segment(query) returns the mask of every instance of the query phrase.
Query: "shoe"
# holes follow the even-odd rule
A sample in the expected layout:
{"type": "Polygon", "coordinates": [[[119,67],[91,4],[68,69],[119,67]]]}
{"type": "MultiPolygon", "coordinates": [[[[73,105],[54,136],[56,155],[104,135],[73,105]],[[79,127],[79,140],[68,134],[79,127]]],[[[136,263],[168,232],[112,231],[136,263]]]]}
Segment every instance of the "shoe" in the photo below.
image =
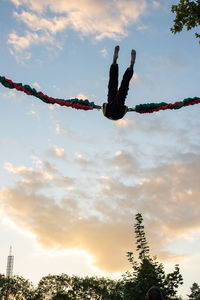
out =
{"type": "Polygon", "coordinates": [[[113,61],[116,61],[118,59],[118,55],[120,48],[118,44],[115,48],[114,52],[113,61]]]}
{"type": "Polygon", "coordinates": [[[132,48],[131,55],[131,65],[134,65],[136,57],[136,51],[133,49],[132,48]]]}

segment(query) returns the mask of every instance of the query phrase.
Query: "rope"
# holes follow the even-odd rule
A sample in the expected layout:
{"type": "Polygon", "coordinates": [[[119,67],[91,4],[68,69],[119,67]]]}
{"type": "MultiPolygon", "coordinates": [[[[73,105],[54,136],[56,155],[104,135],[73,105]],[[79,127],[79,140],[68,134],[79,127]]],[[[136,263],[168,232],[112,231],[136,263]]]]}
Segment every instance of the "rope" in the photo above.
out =
{"type": "MultiPolygon", "coordinates": [[[[85,110],[100,109],[102,108],[102,106],[96,105],[95,106],[94,102],[89,102],[89,100],[88,99],[84,100],[76,98],[70,99],[62,99],[50,97],[44,94],[40,91],[38,92],[33,88],[32,88],[28,85],[22,85],[22,83],[14,83],[13,81],[1,76],[0,77],[0,83],[5,87],[11,89],[15,88],[16,90],[21,91],[27,94],[27,95],[31,95],[36,97],[43,101],[43,102],[51,104],[58,104],[62,106],[72,107],[72,108],[85,110]]],[[[151,113],[156,112],[161,110],[172,109],[179,109],[183,107],[200,103],[200,99],[199,97],[196,97],[192,98],[187,98],[182,101],[178,101],[174,103],[167,103],[163,102],[159,103],[154,103],[140,104],[135,106],[135,108],[128,108],[128,112],[134,111],[141,114],[147,113],[151,113]]]]}

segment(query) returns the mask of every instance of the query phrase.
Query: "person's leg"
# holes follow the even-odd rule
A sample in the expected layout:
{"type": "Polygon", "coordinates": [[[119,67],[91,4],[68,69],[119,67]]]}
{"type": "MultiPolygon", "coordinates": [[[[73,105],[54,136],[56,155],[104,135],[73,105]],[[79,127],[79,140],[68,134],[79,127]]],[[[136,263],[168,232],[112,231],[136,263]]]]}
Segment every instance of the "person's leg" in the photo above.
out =
{"type": "Polygon", "coordinates": [[[131,62],[129,68],[127,68],[126,72],[125,72],[122,80],[121,85],[119,89],[119,93],[120,97],[121,105],[124,105],[126,97],[128,93],[129,85],[131,79],[133,75],[133,69],[135,61],[136,56],[136,52],[137,51],[133,50],[131,52],[131,62]]]}
{"type": "Polygon", "coordinates": [[[113,64],[116,64],[117,62],[119,50],[120,48],[118,44],[115,48],[113,58],[113,64]]]}
{"type": "Polygon", "coordinates": [[[119,49],[119,46],[116,46],[114,52],[113,58],[113,62],[110,68],[109,76],[108,91],[108,103],[111,103],[115,97],[117,93],[118,89],[118,66],[117,62],[119,49]]]}
{"type": "Polygon", "coordinates": [[[130,70],[134,70],[133,69],[135,63],[136,55],[136,51],[133,49],[132,48],[131,55],[131,60],[129,68],[130,70]]]}
{"type": "Polygon", "coordinates": [[[128,94],[129,86],[130,81],[133,75],[133,69],[129,67],[125,72],[119,89],[119,96],[120,104],[123,105],[124,105],[127,94],[128,94]]]}

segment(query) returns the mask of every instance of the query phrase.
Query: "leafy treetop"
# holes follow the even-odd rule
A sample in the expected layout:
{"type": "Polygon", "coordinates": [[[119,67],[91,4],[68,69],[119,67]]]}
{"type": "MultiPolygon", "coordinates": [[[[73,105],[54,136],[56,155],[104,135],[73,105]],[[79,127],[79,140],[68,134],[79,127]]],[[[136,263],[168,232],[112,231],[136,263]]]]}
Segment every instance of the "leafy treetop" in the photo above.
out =
{"type": "MultiPolygon", "coordinates": [[[[184,26],[189,30],[190,30],[200,25],[200,0],[193,1],[187,0],[180,0],[178,5],[172,5],[171,9],[172,13],[173,13],[177,14],[174,20],[174,25],[171,29],[172,33],[177,34],[175,33],[180,32],[182,31],[184,26]]],[[[200,34],[199,33],[195,33],[196,38],[200,38],[200,34]]]]}

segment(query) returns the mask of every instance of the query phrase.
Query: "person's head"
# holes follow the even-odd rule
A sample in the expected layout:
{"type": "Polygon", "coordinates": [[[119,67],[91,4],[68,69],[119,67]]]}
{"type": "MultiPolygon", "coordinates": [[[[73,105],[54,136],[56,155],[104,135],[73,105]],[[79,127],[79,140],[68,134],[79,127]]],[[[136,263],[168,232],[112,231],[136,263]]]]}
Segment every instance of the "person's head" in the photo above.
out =
{"type": "Polygon", "coordinates": [[[148,291],[146,295],[145,300],[164,300],[164,299],[161,292],[159,288],[155,286],[151,287],[148,291]]]}

